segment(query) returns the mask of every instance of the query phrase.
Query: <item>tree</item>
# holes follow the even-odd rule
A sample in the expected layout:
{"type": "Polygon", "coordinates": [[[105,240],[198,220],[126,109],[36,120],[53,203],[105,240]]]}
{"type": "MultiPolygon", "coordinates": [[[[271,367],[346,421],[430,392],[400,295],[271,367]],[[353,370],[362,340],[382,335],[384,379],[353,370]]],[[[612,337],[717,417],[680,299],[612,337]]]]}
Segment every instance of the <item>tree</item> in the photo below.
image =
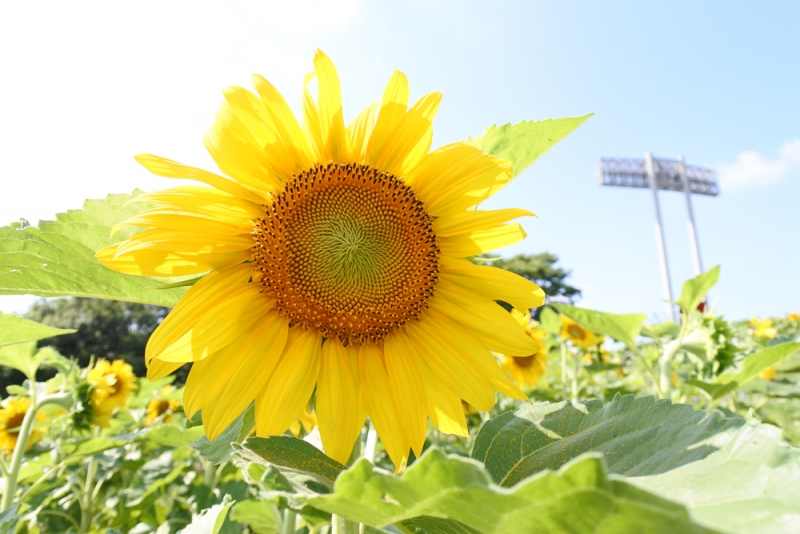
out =
{"type": "MultiPolygon", "coordinates": [[[[530,255],[521,254],[507,259],[492,259],[485,256],[478,258],[476,262],[501,268],[522,276],[540,286],[546,294],[546,302],[559,302],[571,304],[582,295],[580,290],[566,283],[565,279],[570,276],[571,272],[555,266],[559,259],[555,254],[546,252],[530,255]]],[[[538,310],[532,313],[538,319],[538,310]]]]}
{"type": "Polygon", "coordinates": [[[25,315],[26,318],[51,326],[63,328],[71,328],[78,331],[73,334],[42,340],[39,346],[51,346],[64,356],[75,358],[81,366],[86,366],[92,356],[110,360],[121,359],[132,365],[136,374],[143,377],[146,373],[144,353],[148,338],[168,313],[168,308],[143,304],[121,302],[108,300],[72,297],[38,301],[25,315]]]}

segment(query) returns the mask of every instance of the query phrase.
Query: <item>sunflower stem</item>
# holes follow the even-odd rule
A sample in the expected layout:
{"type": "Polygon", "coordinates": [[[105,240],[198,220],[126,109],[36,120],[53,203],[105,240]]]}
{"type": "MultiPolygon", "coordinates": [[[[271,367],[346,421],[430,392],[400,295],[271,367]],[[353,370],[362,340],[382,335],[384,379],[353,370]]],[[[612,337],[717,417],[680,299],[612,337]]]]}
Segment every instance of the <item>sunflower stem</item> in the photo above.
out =
{"type": "Polygon", "coordinates": [[[7,510],[13,505],[19,471],[36,418],[38,411],[47,404],[57,404],[69,408],[73,400],[72,395],[63,393],[45,395],[41,400],[37,400],[35,382],[30,379],[30,386],[31,404],[22,421],[10,464],[7,469],[5,488],[0,506],[0,512],[7,510]]]}
{"type": "Polygon", "coordinates": [[[290,508],[286,508],[284,512],[280,534],[294,534],[296,525],[296,512],[290,508]]]}
{"type": "Polygon", "coordinates": [[[576,353],[572,355],[573,359],[573,370],[571,380],[571,398],[573,402],[577,401],[579,392],[578,379],[581,366],[580,353],[578,350],[576,353]]]}
{"type": "MultiPolygon", "coordinates": [[[[350,520],[337,514],[332,514],[331,519],[331,534],[358,534],[364,532],[364,525],[350,520]]],[[[354,446],[349,458],[346,463],[348,467],[354,464],[361,456],[361,437],[355,441],[354,446]]],[[[375,442],[370,452],[370,441],[371,433],[374,433],[374,429],[370,421],[366,447],[365,456],[372,464],[373,459],[366,456],[370,455],[374,457],[375,442]]],[[[377,441],[377,434],[373,440],[377,441]]]]}
{"type": "Polygon", "coordinates": [[[560,341],[561,359],[561,382],[563,387],[566,388],[567,378],[567,354],[566,345],[564,341],[560,341]]]}

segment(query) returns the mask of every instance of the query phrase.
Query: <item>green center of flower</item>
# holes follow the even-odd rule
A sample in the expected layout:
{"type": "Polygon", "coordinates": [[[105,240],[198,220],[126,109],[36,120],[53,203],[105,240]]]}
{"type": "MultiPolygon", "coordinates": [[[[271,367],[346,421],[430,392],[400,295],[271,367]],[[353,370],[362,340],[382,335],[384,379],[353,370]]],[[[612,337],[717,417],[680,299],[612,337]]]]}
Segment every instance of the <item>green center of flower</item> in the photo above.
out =
{"type": "Polygon", "coordinates": [[[365,165],[319,165],[294,177],[281,193],[276,194],[264,217],[255,221],[253,259],[260,274],[257,278],[265,293],[276,299],[275,309],[291,318],[291,325],[315,329],[327,337],[337,337],[346,343],[352,342],[378,341],[424,311],[438,279],[438,248],[432,218],[410,188],[398,178],[365,165]]]}

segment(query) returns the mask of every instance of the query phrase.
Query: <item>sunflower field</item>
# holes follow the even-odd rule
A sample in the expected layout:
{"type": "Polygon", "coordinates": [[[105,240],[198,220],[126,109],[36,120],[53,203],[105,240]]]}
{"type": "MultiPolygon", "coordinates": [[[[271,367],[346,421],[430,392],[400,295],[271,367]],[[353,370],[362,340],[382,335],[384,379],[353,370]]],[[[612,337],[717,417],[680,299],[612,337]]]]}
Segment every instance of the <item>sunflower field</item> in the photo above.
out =
{"type": "Polygon", "coordinates": [[[721,276],[720,266],[684,283],[679,299],[680,323],[649,324],[644,314],[612,314],[551,301],[534,282],[493,265],[500,249],[526,238],[518,218],[534,215],[525,209],[482,210],[480,205],[583,123],[589,116],[491,126],[478,136],[432,149],[433,120],[443,96],[435,91],[410,104],[408,79],[397,70],[379,99],[345,125],[339,77],[331,59],[318,50],[302,96],[302,115],[298,120],[281,94],[262,76],[253,77],[254,91],[231,86],[204,142],[219,170],[212,172],[146,153],[136,160],[157,176],[197,181],[150,193],[113,194],[32,226],[24,221],[0,228],[0,294],[87,297],[172,307],[149,339],[144,356],[148,375],[139,377],[123,360],[92,359],[87,367],[39,341],[73,332],[0,313],[0,365],[21,372],[25,382],[10,386],[0,408],[1,533],[355,533],[480,534],[503,533],[797,533],[800,524],[800,314],[732,323],[706,304],[706,296],[721,276]],[[185,384],[172,373],[190,366],[185,384]]]}

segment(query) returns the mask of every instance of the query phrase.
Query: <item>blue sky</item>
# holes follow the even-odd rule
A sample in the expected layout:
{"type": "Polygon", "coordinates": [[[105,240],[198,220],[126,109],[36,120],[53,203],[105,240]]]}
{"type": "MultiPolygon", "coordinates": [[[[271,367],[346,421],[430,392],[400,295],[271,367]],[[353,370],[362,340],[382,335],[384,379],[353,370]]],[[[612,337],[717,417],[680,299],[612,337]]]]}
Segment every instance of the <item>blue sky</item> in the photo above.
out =
{"type": "MultiPolygon", "coordinates": [[[[108,193],[165,187],[167,181],[149,175],[132,160],[134,153],[151,152],[192,164],[211,165],[201,143],[226,85],[249,85],[249,74],[260,73],[274,82],[297,108],[303,74],[310,69],[314,49],[324,48],[339,68],[348,117],[377,98],[395,67],[409,75],[413,96],[437,89],[446,94],[435,125],[435,146],[478,134],[487,124],[595,113],[594,117],[484,206],[488,208],[515,206],[528,208],[540,217],[523,221],[529,239],[502,252],[506,255],[552,251],[572,273],[571,282],[585,292],[580,305],[615,312],[645,312],[655,319],[664,318],[653,224],[652,196],[645,190],[599,187],[594,170],[597,157],[685,156],[688,163],[719,169],[723,193],[717,198],[693,198],[704,266],[722,265],[721,281],[710,296],[720,312],[733,319],[800,312],[800,251],[797,206],[800,196],[800,33],[800,4],[793,2],[528,2],[428,1],[386,2],[304,0],[297,2],[156,3],[4,4],[0,7],[0,171],[7,194],[0,198],[0,223],[24,217],[34,222],[108,193]]],[[[692,272],[683,195],[668,192],[660,194],[674,293],[692,272]]],[[[0,310],[22,312],[31,298],[0,297],[0,310]]]]}

